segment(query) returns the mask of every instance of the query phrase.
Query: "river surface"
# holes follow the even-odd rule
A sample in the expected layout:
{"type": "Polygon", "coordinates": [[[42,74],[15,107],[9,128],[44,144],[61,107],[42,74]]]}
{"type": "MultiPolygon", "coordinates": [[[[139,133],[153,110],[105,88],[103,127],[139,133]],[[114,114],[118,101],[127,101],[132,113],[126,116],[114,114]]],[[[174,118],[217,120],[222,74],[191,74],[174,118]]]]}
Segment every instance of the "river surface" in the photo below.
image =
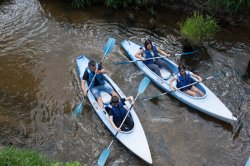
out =
{"type": "MultiPolygon", "coordinates": [[[[168,11],[159,11],[159,16],[152,21],[144,12],[118,11],[101,7],[85,9],[75,9],[58,2],[30,0],[5,0],[0,2],[0,145],[14,145],[18,147],[28,147],[39,151],[52,159],[64,162],[75,160],[90,165],[95,165],[102,150],[107,147],[112,139],[111,133],[107,130],[94,111],[88,101],[81,116],[74,117],[71,113],[75,105],[80,103],[83,96],[81,90],[76,68],[75,59],[78,55],[84,54],[100,62],[103,56],[103,47],[110,36],[117,40],[117,46],[105,61],[104,65],[110,75],[126,94],[136,96],[137,88],[144,75],[133,64],[125,65],[112,65],[111,61],[123,61],[128,59],[118,44],[126,38],[141,44],[146,38],[150,38],[163,49],[178,52],[182,50],[178,24],[184,17],[168,11]]],[[[163,96],[159,100],[146,102],[137,100],[135,108],[146,134],[152,155],[153,165],[170,165],[243,166],[250,154],[250,116],[249,112],[250,104],[250,28],[239,28],[225,26],[221,28],[215,39],[205,44],[196,55],[180,59],[192,70],[204,78],[223,71],[224,76],[204,82],[222,101],[234,114],[241,117],[241,125],[234,127],[199,112],[189,107],[170,96],[163,96]]],[[[116,140],[111,148],[111,153],[107,165],[145,165],[145,162],[138,158],[116,140]]],[[[162,92],[152,83],[140,97],[152,96],[162,92]]],[[[175,57],[170,58],[175,61],[180,61],[175,57]]]]}

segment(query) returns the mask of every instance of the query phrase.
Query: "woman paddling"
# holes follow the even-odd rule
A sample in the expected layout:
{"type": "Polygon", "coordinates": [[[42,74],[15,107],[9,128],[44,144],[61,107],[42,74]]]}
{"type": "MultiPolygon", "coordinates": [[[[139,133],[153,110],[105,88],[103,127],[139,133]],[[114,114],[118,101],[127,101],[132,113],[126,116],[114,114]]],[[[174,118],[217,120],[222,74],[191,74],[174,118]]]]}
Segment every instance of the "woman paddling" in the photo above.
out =
{"type": "Polygon", "coordinates": [[[180,89],[180,90],[194,97],[198,95],[202,97],[203,95],[204,97],[204,93],[197,88],[193,85],[188,86],[187,85],[194,83],[194,79],[191,77],[193,77],[197,78],[199,82],[202,82],[202,78],[199,76],[190,72],[191,71],[186,70],[185,66],[181,64],[178,67],[179,71],[170,81],[170,86],[172,91],[175,91],[175,89],[172,84],[176,79],[177,81],[177,88],[182,88],[180,89]],[[186,86],[188,87],[183,88],[180,87],[183,87],[186,86]]]}
{"type": "Polygon", "coordinates": [[[163,61],[165,60],[159,59],[150,59],[148,58],[161,57],[157,54],[159,53],[168,57],[170,56],[170,54],[165,52],[162,50],[156,47],[152,44],[151,40],[147,39],[144,44],[144,48],[141,47],[139,51],[134,55],[135,57],[140,59],[143,60],[144,64],[154,72],[158,75],[161,76],[160,69],[160,67],[168,68],[168,65],[163,61]],[[150,60],[147,60],[148,59],[150,60]]]}

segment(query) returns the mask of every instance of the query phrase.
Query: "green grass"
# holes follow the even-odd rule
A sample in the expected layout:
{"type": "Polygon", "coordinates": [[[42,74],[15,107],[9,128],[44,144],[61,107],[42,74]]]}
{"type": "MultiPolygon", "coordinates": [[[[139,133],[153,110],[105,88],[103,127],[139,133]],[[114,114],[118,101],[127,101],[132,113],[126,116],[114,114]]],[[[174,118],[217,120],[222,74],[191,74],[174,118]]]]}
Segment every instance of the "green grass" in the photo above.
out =
{"type": "Polygon", "coordinates": [[[204,17],[204,16],[198,13],[194,13],[192,17],[187,18],[185,22],[181,24],[180,25],[180,30],[182,38],[183,38],[189,42],[189,44],[194,45],[199,45],[203,43],[205,41],[209,40],[214,37],[214,36],[219,29],[219,27],[217,24],[217,23],[212,17],[208,16],[204,17]]]}
{"type": "Polygon", "coordinates": [[[235,13],[242,14],[249,14],[250,12],[250,0],[209,0],[209,4],[214,8],[218,10],[224,9],[225,10],[232,14],[237,14],[235,13]]]}
{"type": "Polygon", "coordinates": [[[35,151],[27,149],[19,149],[11,147],[5,147],[0,149],[0,166],[64,166],[80,166],[80,163],[76,161],[72,162],[67,162],[64,164],[60,162],[56,161],[52,161],[50,160],[46,157],[42,155],[35,151]]]}
{"type": "Polygon", "coordinates": [[[34,151],[17,149],[12,147],[6,147],[1,149],[0,150],[0,165],[3,166],[46,166],[50,165],[50,161],[46,158],[42,156],[38,153],[34,151]]]}

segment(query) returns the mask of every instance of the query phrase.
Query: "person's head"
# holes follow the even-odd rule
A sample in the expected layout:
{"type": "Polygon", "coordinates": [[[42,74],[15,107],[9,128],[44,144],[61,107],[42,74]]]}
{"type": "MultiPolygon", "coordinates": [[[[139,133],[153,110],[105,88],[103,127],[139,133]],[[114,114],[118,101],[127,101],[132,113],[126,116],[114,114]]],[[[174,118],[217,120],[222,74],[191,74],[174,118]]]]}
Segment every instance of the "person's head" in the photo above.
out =
{"type": "Polygon", "coordinates": [[[117,106],[119,102],[119,98],[117,96],[113,96],[111,99],[111,104],[117,106]]]}
{"type": "Polygon", "coordinates": [[[182,64],[181,63],[178,67],[178,69],[181,75],[184,75],[186,70],[185,66],[182,64]]]}
{"type": "Polygon", "coordinates": [[[152,48],[152,44],[151,40],[147,39],[144,44],[145,49],[151,50],[150,49],[152,48]]]}
{"type": "Polygon", "coordinates": [[[94,72],[96,69],[96,62],[94,60],[90,60],[88,64],[88,66],[90,70],[90,71],[94,72]]]}

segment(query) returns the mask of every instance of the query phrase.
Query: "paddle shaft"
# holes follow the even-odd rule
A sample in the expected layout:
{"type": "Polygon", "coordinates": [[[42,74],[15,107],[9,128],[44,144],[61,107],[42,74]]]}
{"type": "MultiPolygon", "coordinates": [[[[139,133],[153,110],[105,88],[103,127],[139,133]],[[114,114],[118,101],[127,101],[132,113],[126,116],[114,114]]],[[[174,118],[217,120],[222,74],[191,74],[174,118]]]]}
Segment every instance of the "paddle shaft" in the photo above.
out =
{"type": "MultiPolygon", "coordinates": [[[[156,57],[144,59],[145,60],[140,59],[128,61],[118,62],[113,62],[113,64],[126,64],[135,62],[140,61],[146,61],[156,59],[165,58],[165,56],[159,56],[161,57],[156,57]]],[[[180,56],[185,55],[192,54],[198,51],[197,49],[196,51],[192,52],[188,52],[179,54],[175,54],[175,56],[180,56]]]]}
{"type": "Polygon", "coordinates": [[[175,56],[179,56],[192,54],[196,52],[198,52],[198,50],[196,50],[192,52],[188,52],[180,53],[181,54],[176,53],[175,56]]]}
{"type": "MultiPolygon", "coordinates": [[[[119,127],[120,130],[125,121],[130,112],[134,105],[135,104],[132,104],[127,113],[119,127]]],[[[112,144],[114,139],[113,139],[108,147],[108,150],[112,144]]],[[[134,103],[137,99],[139,95],[139,93],[138,93],[134,101],[134,103]]],[[[117,131],[114,137],[115,139],[116,137],[117,136],[119,132],[117,131]]]]}
{"type": "Polygon", "coordinates": [[[144,59],[145,60],[140,59],[132,61],[125,61],[127,62],[131,62],[142,61],[146,61],[155,59],[166,58],[162,56],[163,57],[156,57],[144,59]]]}
{"type": "MultiPolygon", "coordinates": [[[[170,93],[174,91],[167,91],[169,92],[162,93],[156,96],[144,99],[142,100],[145,101],[150,100],[156,98],[158,98],[159,97],[170,93]]],[[[176,88],[176,90],[180,90],[187,87],[195,84],[199,82],[200,81],[196,81],[196,82],[183,86],[179,88],[176,88]]],[[[204,81],[215,77],[213,76],[212,76],[205,78],[204,81]]]]}

